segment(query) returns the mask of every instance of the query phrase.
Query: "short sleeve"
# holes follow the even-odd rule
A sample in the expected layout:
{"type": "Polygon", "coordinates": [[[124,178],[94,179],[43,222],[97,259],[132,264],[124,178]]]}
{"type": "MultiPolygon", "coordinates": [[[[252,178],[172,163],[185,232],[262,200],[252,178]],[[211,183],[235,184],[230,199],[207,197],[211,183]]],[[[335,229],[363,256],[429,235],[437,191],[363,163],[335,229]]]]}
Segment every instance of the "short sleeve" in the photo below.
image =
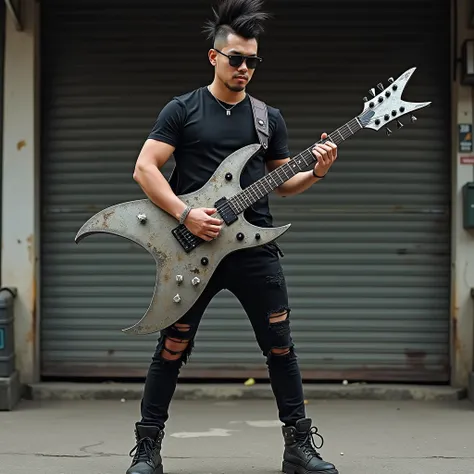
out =
{"type": "Polygon", "coordinates": [[[276,118],[275,127],[271,135],[271,139],[269,145],[266,155],[268,160],[278,160],[288,158],[290,155],[288,144],[288,136],[287,127],[284,119],[279,110],[277,110],[276,118]]]}
{"type": "Polygon", "coordinates": [[[173,99],[165,105],[165,106],[161,111],[156,120],[153,128],[148,137],[148,138],[164,142],[175,147],[176,148],[178,144],[184,122],[185,112],[182,103],[176,99],[173,99]]]}

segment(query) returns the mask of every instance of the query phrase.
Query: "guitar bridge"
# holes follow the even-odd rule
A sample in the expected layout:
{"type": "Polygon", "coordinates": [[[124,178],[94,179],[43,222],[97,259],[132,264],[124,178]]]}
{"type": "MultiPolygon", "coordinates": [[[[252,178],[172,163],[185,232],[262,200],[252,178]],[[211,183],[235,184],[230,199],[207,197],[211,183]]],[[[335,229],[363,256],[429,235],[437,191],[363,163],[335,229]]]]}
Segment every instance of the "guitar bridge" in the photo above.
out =
{"type": "MultiPolygon", "coordinates": [[[[187,253],[189,253],[200,245],[205,242],[204,240],[191,233],[184,224],[181,224],[172,230],[173,235],[185,251],[187,253]]],[[[235,213],[227,199],[224,197],[215,202],[215,208],[217,209],[219,214],[226,225],[230,225],[239,219],[236,213],[235,213]]]]}
{"type": "Polygon", "coordinates": [[[199,237],[191,233],[183,223],[172,230],[172,233],[179,243],[182,246],[186,253],[189,253],[205,241],[199,237]]]}

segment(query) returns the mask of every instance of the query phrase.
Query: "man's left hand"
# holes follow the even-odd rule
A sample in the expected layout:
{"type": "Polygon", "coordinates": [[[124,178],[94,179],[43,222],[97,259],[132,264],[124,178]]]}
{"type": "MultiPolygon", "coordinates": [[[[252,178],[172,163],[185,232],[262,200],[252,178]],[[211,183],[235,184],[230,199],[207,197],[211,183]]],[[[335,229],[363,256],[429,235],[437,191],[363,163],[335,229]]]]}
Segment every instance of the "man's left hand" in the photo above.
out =
{"type": "MultiPolygon", "coordinates": [[[[327,173],[334,162],[337,158],[337,145],[329,141],[325,142],[327,143],[322,144],[318,144],[313,148],[312,152],[317,159],[317,162],[314,168],[315,174],[322,177],[327,173]]],[[[324,132],[321,136],[321,139],[326,139],[328,135],[324,132]]]]}

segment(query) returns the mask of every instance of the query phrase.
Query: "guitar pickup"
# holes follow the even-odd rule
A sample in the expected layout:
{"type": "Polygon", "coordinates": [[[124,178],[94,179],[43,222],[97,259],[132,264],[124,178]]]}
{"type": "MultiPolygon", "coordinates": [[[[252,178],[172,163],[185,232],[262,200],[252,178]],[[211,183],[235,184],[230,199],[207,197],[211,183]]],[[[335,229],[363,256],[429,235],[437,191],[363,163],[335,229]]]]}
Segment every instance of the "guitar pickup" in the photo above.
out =
{"type": "Polygon", "coordinates": [[[219,214],[226,225],[230,225],[238,220],[238,215],[235,213],[227,199],[227,198],[223,197],[216,202],[214,207],[216,208],[219,214]]]}

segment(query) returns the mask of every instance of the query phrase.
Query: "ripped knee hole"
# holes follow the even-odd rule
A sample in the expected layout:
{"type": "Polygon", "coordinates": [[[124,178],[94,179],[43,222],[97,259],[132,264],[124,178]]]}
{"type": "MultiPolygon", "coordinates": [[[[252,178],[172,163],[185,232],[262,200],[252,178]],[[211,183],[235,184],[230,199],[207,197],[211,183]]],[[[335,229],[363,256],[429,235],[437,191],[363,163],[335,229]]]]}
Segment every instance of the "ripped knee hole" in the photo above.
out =
{"type": "Polygon", "coordinates": [[[189,339],[177,337],[181,333],[183,336],[191,330],[191,326],[187,324],[175,323],[169,332],[172,334],[166,335],[163,346],[163,349],[161,353],[162,357],[167,360],[179,360],[188,347],[190,341],[189,339]]]}
{"type": "Polygon", "coordinates": [[[172,326],[176,329],[181,332],[186,332],[190,330],[191,328],[191,326],[187,324],[176,323],[172,326]]]}
{"type": "Polygon", "coordinates": [[[277,356],[284,356],[290,354],[290,348],[272,348],[271,350],[272,354],[276,355],[277,356]]]}
{"type": "Polygon", "coordinates": [[[288,310],[273,313],[269,316],[269,320],[273,335],[273,346],[270,350],[273,355],[278,356],[284,356],[289,355],[291,351],[289,337],[290,333],[289,322],[289,314],[288,310]]]}
{"type": "Polygon", "coordinates": [[[282,311],[282,312],[270,314],[269,319],[270,323],[274,324],[275,323],[282,322],[288,319],[288,312],[286,311],[282,311]]]}
{"type": "Polygon", "coordinates": [[[180,359],[182,355],[186,350],[189,344],[190,340],[184,340],[172,338],[167,336],[165,339],[163,347],[161,354],[164,359],[171,360],[176,360],[180,359]]]}

